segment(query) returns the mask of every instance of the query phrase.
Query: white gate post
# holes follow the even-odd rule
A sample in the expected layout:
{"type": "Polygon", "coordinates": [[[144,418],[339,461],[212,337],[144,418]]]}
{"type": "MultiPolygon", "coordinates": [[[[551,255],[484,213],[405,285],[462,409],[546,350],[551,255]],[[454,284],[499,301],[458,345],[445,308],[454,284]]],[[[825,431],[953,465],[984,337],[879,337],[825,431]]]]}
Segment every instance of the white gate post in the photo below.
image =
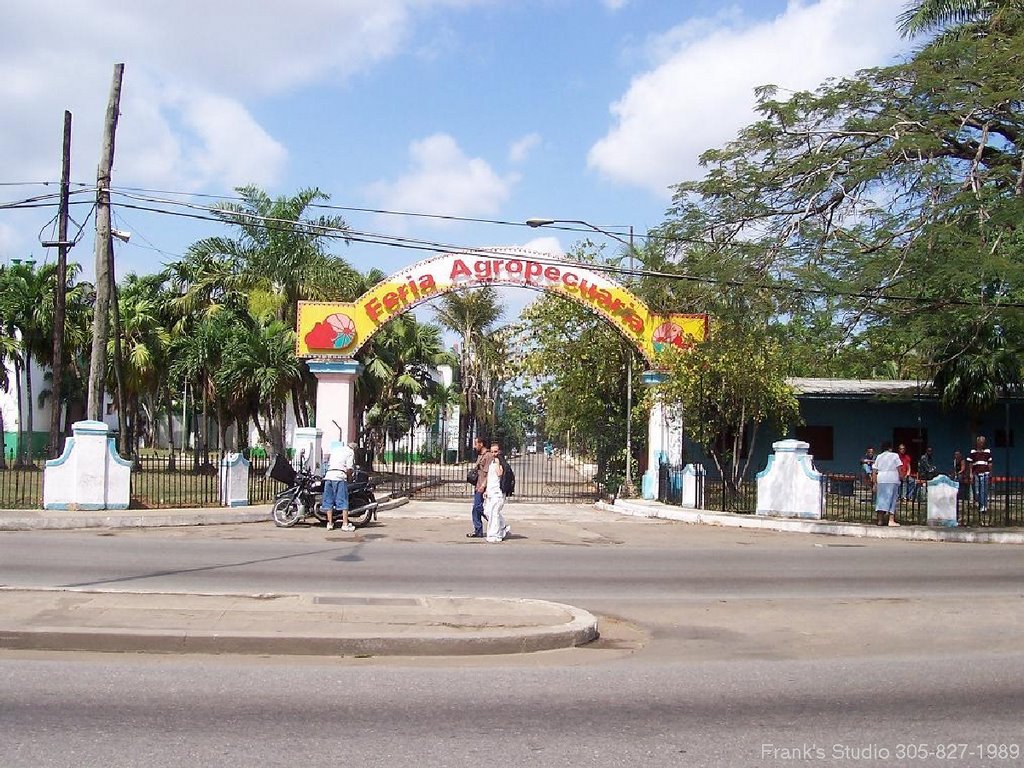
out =
{"type": "Polygon", "coordinates": [[[127,509],[130,501],[131,462],[122,458],[116,453],[113,438],[109,436],[109,426],[103,422],[86,420],[73,423],[73,436],[66,441],[64,452],[59,458],[47,461],[44,473],[44,509],[71,510],[127,509]]]}
{"type": "MultiPolygon", "coordinates": [[[[685,436],[682,409],[666,406],[659,398],[655,398],[648,421],[648,457],[647,468],[642,479],[642,498],[650,500],[658,499],[659,493],[659,468],[662,463],[678,465],[683,462],[683,441],[685,436]]],[[[642,379],[645,385],[652,387],[665,381],[669,375],[661,371],[649,370],[644,373],[642,379]]]]}
{"type": "Polygon", "coordinates": [[[821,519],[823,506],[822,475],[814,469],[812,458],[808,453],[809,443],[791,439],[773,442],[774,454],[769,456],[766,468],[757,474],[757,516],[770,516],[821,519]]]}
{"type": "Polygon", "coordinates": [[[363,369],[363,365],[352,359],[339,360],[310,360],[307,364],[311,372],[317,377],[316,414],[315,426],[321,430],[323,435],[329,436],[329,443],[339,440],[345,443],[357,443],[357,427],[355,415],[355,384],[357,378],[363,369]]]}
{"type": "Polygon", "coordinates": [[[220,489],[222,505],[230,507],[249,505],[249,478],[250,462],[240,453],[233,453],[229,452],[220,460],[220,489]]]}

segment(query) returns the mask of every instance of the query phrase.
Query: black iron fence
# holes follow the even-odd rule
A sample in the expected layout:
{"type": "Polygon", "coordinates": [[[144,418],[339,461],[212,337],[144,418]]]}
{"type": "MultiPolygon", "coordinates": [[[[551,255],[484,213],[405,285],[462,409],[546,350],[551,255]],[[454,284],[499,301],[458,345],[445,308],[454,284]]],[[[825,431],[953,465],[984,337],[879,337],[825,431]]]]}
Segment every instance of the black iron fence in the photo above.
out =
{"type": "Polygon", "coordinates": [[[171,508],[213,507],[221,505],[218,465],[219,456],[204,454],[196,460],[192,456],[144,455],[135,458],[131,475],[130,507],[144,509],[171,508]]]}
{"type": "Polygon", "coordinates": [[[0,509],[38,509],[42,507],[43,499],[43,471],[44,461],[40,460],[37,464],[17,464],[12,454],[5,463],[5,467],[0,470],[0,509]]]}
{"type": "MultiPolygon", "coordinates": [[[[181,455],[158,454],[142,455],[135,458],[131,475],[130,506],[137,509],[211,507],[221,506],[220,474],[219,470],[220,454],[204,453],[197,458],[193,454],[181,455]]],[[[43,505],[43,487],[46,458],[42,456],[19,460],[11,452],[0,469],[0,509],[41,509],[43,505]]],[[[250,458],[248,486],[250,505],[270,503],[281,488],[280,484],[266,477],[269,459],[264,456],[250,458]]]]}
{"type": "Polygon", "coordinates": [[[716,468],[709,469],[700,465],[677,466],[662,463],[659,468],[659,500],[666,503],[700,509],[747,514],[756,512],[757,495],[756,474],[750,473],[736,481],[720,475],[716,468]]]}
{"type": "MultiPolygon", "coordinates": [[[[659,501],[669,504],[707,510],[749,514],[757,511],[757,489],[756,474],[745,477],[741,483],[733,483],[701,465],[678,466],[662,464],[659,469],[659,501]]],[[[969,483],[960,483],[956,501],[957,522],[961,526],[994,526],[1003,527],[1024,526],[1024,477],[992,476],[988,492],[987,511],[984,515],[969,483]]],[[[863,475],[836,473],[826,473],[821,476],[822,519],[844,522],[873,524],[877,521],[874,490],[863,475]]],[[[928,525],[928,488],[926,483],[918,482],[902,486],[895,519],[902,525],[928,525]]]]}
{"type": "MultiPolygon", "coordinates": [[[[134,461],[131,477],[131,494],[130,507],[135,508],[185,508],[221,506],[220,453],[203,453],[197,458],[191,454],[171,456],[167,454],[138,456],[134,461]]],[[[270,463],[266,456],[249,458],[248,493],[250,505],[270,503],[281,485],[265,476],[270,463]]]]}
{"type": "MultiPolygon", "coordinates": [[[[960,483],[956,501],[956,510],[958,526],[1024,526],[1024,477],[1006,477],[996,476],[991,478],[987,503],[987,513],[983,515],[969,483],[960,483]]],[[[874,490],[865,477],[849,474],[824,474],[821,479],[824,504],[823,518],[845,522],[874,523],[876,519],[874,490]]],[[[895,519],[902,524],[927,525],[928,485],[917,481],[901,488],[895,519]]]]}
{"type": "Polygon", "coordinates": [[[266,475],[271,463],[270,457],[264,456],[254,456],[249,459],[250,463],[248,481],[248,497],[250,505],[264,504],[272,502],[276,493],[284,488],[281,484],[266,475]]]}
{"type": "MultiPolygon", "coordinates": [[[[601,489],[596,480],[596,466],[560,453],[539,452],[506,453],[506,458],[516,476],[514,500],[583,503],[594,501],[599,497],[601,489]]],[[[427,457],[400,455],[389,461],[376,463],[373,467],[379,489],[398,495],[406,495],[424,499],[453,499],[471,501],[474,487],[467,482],[467,471],[474,466],[475,461],[455,461],[449,456],[442,462],[439,457],[432,460],[427,457]]]]}

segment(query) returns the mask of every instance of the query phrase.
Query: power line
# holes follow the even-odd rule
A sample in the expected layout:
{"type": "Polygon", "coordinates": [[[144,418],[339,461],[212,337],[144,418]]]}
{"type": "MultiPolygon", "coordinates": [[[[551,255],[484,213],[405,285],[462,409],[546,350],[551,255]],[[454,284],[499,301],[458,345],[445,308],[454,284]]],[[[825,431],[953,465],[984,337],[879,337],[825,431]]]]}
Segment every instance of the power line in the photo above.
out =
{"type": "MultiPolygon", "coordinates": [[[[322,236],[354,242],[435,253],[458,253],[485,258],[494,258],[497,252],[493,249],[461,246],[438,242],[354,230],[349,228],[333,227],[308,222],[266,217],[247,212],[241,213],[192,204],[163,200],[139,198],[142,202],[178,204],[198,212],[189,213],[126,203],[120,206],[162,214],[229,224],[228,218],[239,217],[269,230],[290,232],[296,225],[319,232],[322,236]]],[[[774,292],[805,294],[829,298],[842,298],[932,306],[939,304],[949,306],[1024,309],[1024,303],[1010,302],[987,302],[963,299],[935,299],[926,297],[879,292],[865,292],[830,290],[778,283],[714,278],[646,269],[634,270],[606,264],[580,263],[595,272],[632,277],[645,277],[728,287],[752,288],[774,292]]],[[[547,265],[564,264],[564,260],[542,252],[519,249],[536,262],[547,265]]],[[[130,198],[136,196],[121,194],[130,198]]]]}

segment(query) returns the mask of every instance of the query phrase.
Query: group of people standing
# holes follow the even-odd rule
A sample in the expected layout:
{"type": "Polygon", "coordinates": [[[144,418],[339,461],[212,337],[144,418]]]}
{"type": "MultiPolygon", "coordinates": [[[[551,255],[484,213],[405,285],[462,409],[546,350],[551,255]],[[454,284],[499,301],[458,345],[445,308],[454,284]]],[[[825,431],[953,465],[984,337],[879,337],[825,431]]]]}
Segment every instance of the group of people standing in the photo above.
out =
{"type": "MultiPolygon", "coordinates": [[[[869,446],[860,462],[869,486],[875,490],[876,525],[900,526],[895,518],[897,503],[901,501],[912,501],[916,499],[919,486],[935,478],[940,472],[935,459],[933,448],[929,446],[918,460],[917,472],[913,470],[911,458],[904,444],[899,444],[896,451],[892,451],[892,442],[884,441],[880,452],[876,457],[874,448],[869,446]]],[[[978,505],[982,527],[988,525],[988,498],[991,481],[992,455],[984,436],[977,436],[973,450],[965,457],[960,450],[954,452],[950,477],[959,483],[962,489],[970,488],[973,492],[974,501],[978,505]]]]}
{"type": "Polygon", "coordinates": [[[497,441],[491,442],[488,449],[486,439],[478,437],[473,444],[478,456],[475,466],[478,476],[475,484],[472,512],[473,531],[465,535],[469,538],[486,538],[487,542],[497,543],[503,541],[508,535],[510,531],[503,514],[506,495],[512,495],[509,481],[513,476],[511,468],[504,456],[500,445],[497,441]],[[487,527],[485,533],[483,525],[486,521],[487,527]]]}

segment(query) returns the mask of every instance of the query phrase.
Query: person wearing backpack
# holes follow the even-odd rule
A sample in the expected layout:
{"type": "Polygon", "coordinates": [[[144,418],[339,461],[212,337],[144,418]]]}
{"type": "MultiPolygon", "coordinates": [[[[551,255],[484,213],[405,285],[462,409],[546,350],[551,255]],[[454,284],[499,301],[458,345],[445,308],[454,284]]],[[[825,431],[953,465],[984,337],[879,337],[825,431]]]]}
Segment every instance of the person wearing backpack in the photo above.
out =
{"type": "Polygon", "coordinates": [[[503,541],[511,531],[506,523],[503,514],[505,495],[502,490],[502,478],[508,465],[501,455],[501,448],[497,442],[493,442],[490,449],[491,459],[487,464],[486,475],[486,484],[484,494],[484,511],[487,521],[487,533],[486,538],[488,542],[495,543],[503,541]]]}

